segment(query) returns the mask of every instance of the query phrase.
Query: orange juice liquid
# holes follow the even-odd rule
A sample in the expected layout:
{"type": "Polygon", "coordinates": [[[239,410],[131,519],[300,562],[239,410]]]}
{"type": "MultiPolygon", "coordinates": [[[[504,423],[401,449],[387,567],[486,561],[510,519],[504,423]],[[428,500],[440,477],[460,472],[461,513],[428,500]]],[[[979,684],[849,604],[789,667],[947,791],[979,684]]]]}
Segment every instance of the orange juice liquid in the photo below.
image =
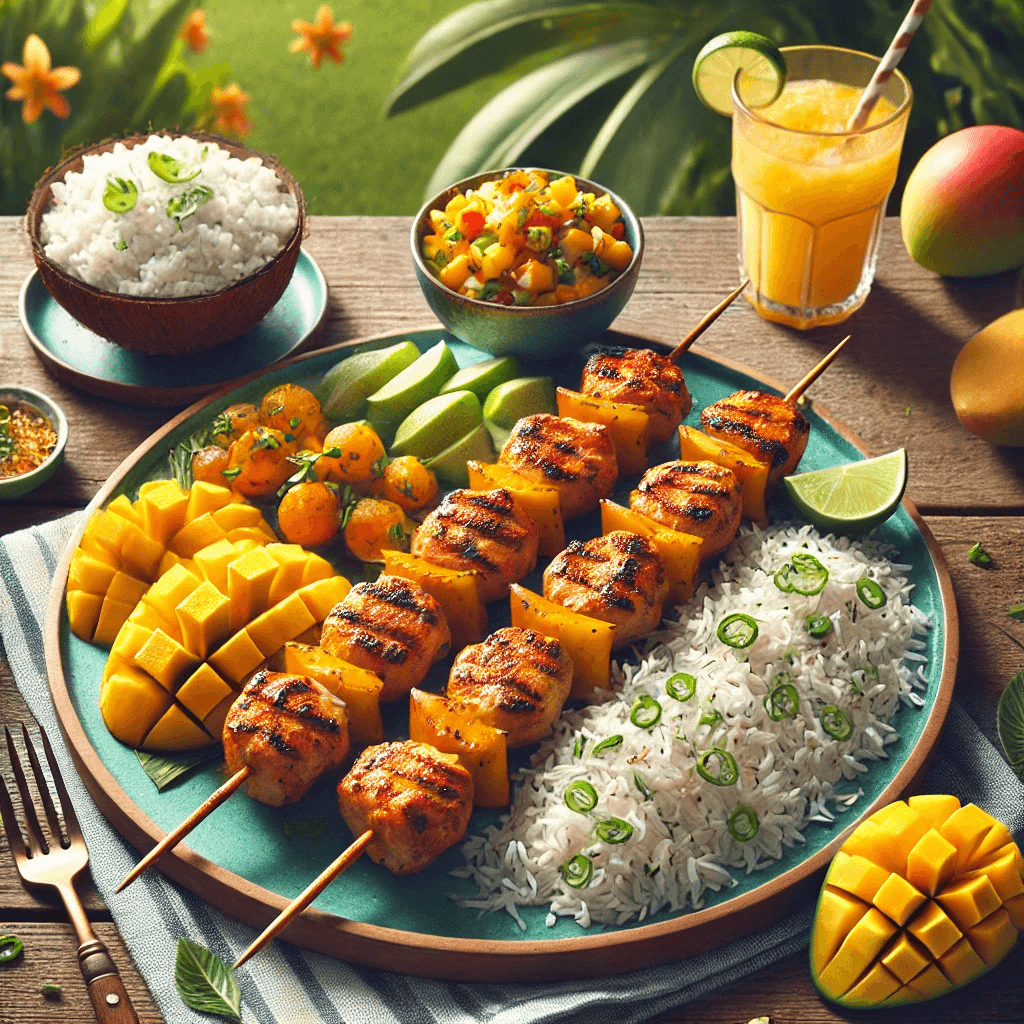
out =
{"type": "MultiPolygon", "coordinates": [[[[844,320],[863,300],[869,287],[885,203],[895,181],[905,123],[850,137],[843,134],[862,92],[860,88],[824,80],[802,80],[788,83],[777,101],[751,115],[734,117],[732,165],[741,227],[740,253],[757,298],[750,299],[763,317],[802,328],[844,320]]],[[[891,118],[897,108],[883,97],[874,107],[867,125],[879,125],[891,118]]]]}

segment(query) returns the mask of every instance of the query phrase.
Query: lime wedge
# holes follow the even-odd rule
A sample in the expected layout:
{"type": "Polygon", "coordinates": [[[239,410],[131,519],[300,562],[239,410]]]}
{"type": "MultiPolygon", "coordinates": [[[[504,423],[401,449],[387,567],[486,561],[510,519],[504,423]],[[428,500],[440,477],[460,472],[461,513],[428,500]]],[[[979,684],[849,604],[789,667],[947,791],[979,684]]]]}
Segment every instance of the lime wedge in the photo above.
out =
{"type": "Polygon", "coordinates": [[[692,82],[699,98],[712,109],[721,114],[731,117],[733,108],[732,87],[738,71],[742,72],[738,85],[739,95],[750,108],[766,106],[778,98],[785,84],[787,71],[784,57],[778,47],[771,39],[750,31],[734,31],[721,34],[710,40],[697,55],[692,72],[692,82]]]}
{"type": "Polygon", "coordinates": [[[366,418],[385,444],[390,444],[398,427],[409,414],[425,401],[438,395],[443,384],[458,371],[458,363],[448,347],[443,341],[432,347],[403,369],[367,398],[366,418]]]}
{"type": "Polygon", "coordinates": [[[496,457],[490,435],[481,423],[472,431],[424,463],[428,469],[432,470],[443,484],[455,487],[469,488],[468,461],[473,460],[493,463],[496,457]]]}
{"type": "Polygon", "coordinates": [[[878,457],[783,478],[795,509],[814,525],[825,529],[850,534],[866,532],[891,516],[901,501],[907,483],[907,457],[905,449],[901,448],[878,457]]]}
{"type": "Polygon", "coordinates": [[[479,398],[471,391],[460,391],[433,397],[412,411],[399,426],[389,452],[390,456],[414,455],[422,460],[435,457],[457,441],[473,431],[482,423],[482,412],[479,398]]]}

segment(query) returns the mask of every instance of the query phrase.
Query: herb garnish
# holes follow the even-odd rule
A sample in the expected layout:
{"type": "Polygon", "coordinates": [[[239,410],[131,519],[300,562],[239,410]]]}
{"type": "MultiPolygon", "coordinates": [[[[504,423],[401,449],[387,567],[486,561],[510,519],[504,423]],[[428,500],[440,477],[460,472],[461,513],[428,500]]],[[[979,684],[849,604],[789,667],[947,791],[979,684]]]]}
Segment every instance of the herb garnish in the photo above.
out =
{"type": "Polygon", "coordinates": [[[169,200],[166,209],[167,216],[175,220],[178,227],[178,231],[182,231],[182,221],[194,215],[198,209],[212,198],[213,192],[208,186],[198,185],[169,200]]]}
{"type": "Polygon", "coordinates": [[[138,199],[138,188],[132,181],[117,177],[112,180],[108,180],[107,186],[102,198],[105,208],[116,214],[123,214],[128,212],[136,206],[138,199]]]}
{"type": "Polygon", "coordinates": [[[150,168],[157,177],[168,183],[182,183],[192,180],[201,172],[201,168],[197,167],[187,171],[182,162],[168,155],[154,152],[150,152],[147,159],[150,168]]]}
{"type": "Polygon", "coordinates": [[[179,938],[174,973],[176,987],[184,1003],[194,1010],[240,1021],[240,991],[231,968],[218,957],[204,947],[185,938],[179,938]]]}

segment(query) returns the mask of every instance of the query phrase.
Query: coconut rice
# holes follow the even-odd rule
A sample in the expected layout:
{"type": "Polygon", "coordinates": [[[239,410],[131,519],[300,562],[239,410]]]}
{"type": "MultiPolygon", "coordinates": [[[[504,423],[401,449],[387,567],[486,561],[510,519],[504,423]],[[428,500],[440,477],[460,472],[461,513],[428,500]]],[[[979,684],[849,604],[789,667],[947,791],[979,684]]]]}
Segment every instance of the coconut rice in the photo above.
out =
{"type": "MultiPolygon", "coordinates": [[[[804,843],[802,830],[809,821],[830,822],[858,799],[857,779],[899,738],[892,721],[900,705],[924,706],[919,692],[926,688],[924,641],[930,620],[910,603],[909,566],[888,562],[880,544],[819,536],[811,527],[781,526],[743,531],[724,555],[710,588],[706,585],[647,641],[639,665],[614,666],[617,686],[601,703],[564,713],[523,774],[511,809],[500,824],[462,844],[467,866],[453,873],[479,885],[476,897],[451,897],[463,906],[486,911],[504,909],[526,928],[516,906],[549,904],[548,926],[569,915],[583,928],[594,922],[613,924],[703,906],[707,893],[734,885],[734,874],[770,867],[788,847],[804,843]],[[782,592],[773,577],[797,553],[813,554],[829,571],[823,590],[812,596],[782,592]],[[730,647],[716,635],[723,618],[738,611],[756,621],[759,635],[746,649],[730,647]],[[699,755],[716,748],[734,759],[737,778],[730,785],[713,784],[698,773],[699,755]],[[866,576],[884,591],[885,603],[872,610],[858,594],[857,582],[866,576]],[[832,628],[822,639],[809,634],[806,622],[809,614],[827,616],[832,628]],[[826,709],[841,708],[847,719],[826,709]]],[[[729,759],[713,753],[700,763],[705,773],[728,783],[729,759]]]]}
{"type": "Polygon", "coordinates": [[[82,172],[71,172],[50,187],[54,201],[40,220],[45,254],[69,274],[101,290],[134,296],[176,297],[214,293],[257,271],[281,250],[297,224],[297,203],[271,168],[258,157],[240,160],[218,145],[186,137],[152,136],[133,148],[117,142],[109,153],[84,155],[82,172]],[[128,212],[114,212],[103,203],[110,189],[116,194],[137,190],[137,200],[128,212]],[[163,180],[150,166],[150,154],[178,163],[177,181],[163,180]]]}

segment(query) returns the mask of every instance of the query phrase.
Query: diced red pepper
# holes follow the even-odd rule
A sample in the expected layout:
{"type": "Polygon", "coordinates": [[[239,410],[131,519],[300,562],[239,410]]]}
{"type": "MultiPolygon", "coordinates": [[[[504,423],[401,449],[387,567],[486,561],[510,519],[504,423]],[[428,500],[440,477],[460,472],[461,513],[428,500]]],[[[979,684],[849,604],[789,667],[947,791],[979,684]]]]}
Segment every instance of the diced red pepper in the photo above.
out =
{"type": "Polygon", "coordinates": [[[463,233],[466,237],[471,239],[475,237],[482,231],[484,224],[484,216],[480,211],[474,210],[463,210],[460,215],[461,222],[465,229],[463,233]]]}
{"type": "Polygon", "coordinates": [[[625,225],[621,222],[614,222],[609,233],[617,240],[622,240],[625,235],[625,225]]]}
{"type": "Polygon", "coordinates": [[[554,218],[541,213],[539,209],[534,208],[531,212],[524,225],[524,229],[533,226],[545,226],[551,228],[553,232],[560,226],[558,221],[554,218]]]}
{"type": "Polygon", "coordinates": [[[514,299],[510,292],[504,291],[500,291],[493,296],[492,301],[499,304],[508,305],[514,305],[514,299]]]}

